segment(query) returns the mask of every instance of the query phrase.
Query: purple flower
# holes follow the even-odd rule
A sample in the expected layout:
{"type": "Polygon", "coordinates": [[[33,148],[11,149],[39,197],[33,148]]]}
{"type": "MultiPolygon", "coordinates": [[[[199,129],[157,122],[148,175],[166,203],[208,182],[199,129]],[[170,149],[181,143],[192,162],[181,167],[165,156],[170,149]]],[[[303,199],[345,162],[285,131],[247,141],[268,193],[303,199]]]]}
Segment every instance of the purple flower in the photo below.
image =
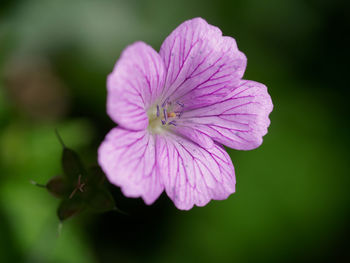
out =
{"type": "Polygon", "coordinates": [[[268,116],[273,107],[271,99],[264,84],[242,79],[246,65],[246,56],[238,50],[235,40],[231,37],[223,36],[221,31],[200,18],[185,21],[169,35],[162,45],[159,54],[144,42],[137,42],[129,46],[124,50],[113,71],[108,77],[107,84],[108,91],[107,110],[109,116],[119,125],[109,132],[98,151],[98,161],[111,183],[120,187],[126,197],[142,197],[146,204],[152,204],[164,190],[173,201],[178,209],[190,210],[194,205],[205,206],[211,199],[218,200],[225,199],[235,191],[235,174],[232,162],[222,145],[239,150],[252,150],[260,145],[270,123],[268,116]]]}

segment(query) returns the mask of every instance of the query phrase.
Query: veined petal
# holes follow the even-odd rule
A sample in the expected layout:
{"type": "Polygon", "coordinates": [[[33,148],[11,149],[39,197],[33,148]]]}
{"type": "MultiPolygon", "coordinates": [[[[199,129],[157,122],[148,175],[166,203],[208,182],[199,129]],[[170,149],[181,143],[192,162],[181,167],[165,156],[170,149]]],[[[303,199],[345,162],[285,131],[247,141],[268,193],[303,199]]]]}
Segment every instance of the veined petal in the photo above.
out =
{"type": "Polygon", "coordinates": [[[180,130],[181,125],[189,126],[209,136],[215,141],[223,144],[231,148],[242,150],[250,150],[256,148],[261,145],[263,136],[267,133],[267,129],[270,124],[269,115],[273,108],[272,102],[265,85],[253,81],[241,80],[238,86],[231,91],[228,95],[217,102],[208,106],[184,112],[180,120],[177,121],[180,130]]]}
{"type": "Polygon", "coordinates": [[[196,129],[195,125],[186,126],[186,123],[182,122],[181,121],[181,125],[176,127],[173,127],[172,131],[176,133],[177,134],[181,135],[196,143],[202,147],[206,148],[210,148],[214,146],[214,141],[207,134],[200,131],[200,129],[196,129]]]}
{"type": "Polygon", "coordinates": [[[168,196],[172,199],[177,208],[185,210],[191,209],[193,205],[202,206],[206,205],[211,199],[218,200],[222,200],[226,198],[235,191],[235,179],[234,168],[230,158],[224,149],[216,143],[211,149],[204,149],[193,142],[177,135],[169,134],[163,135],[157,135],[157,160],[166,192],[168,196]]]}
{"type": "Polygon", "coordinates": [[[157,199],[162,192],[164,188],[162,183],[162,179],[158,173],[156,158],[156,138],[146,131],[130,131],[119,128],[113,128],[107,135],[105,139],[98,149],[98,161],[110,182],[120,187],[125,196],[130,197],[142,197],[146,204],[151,204],[157,199]]]}
{"type": "Polygon", "coordinates": [[[158,53],[145,43],[141,42],[136,42],[128,47],[124,50],[113,71],[108,77],[107,84],[108,91],[107,104],[107,112],[112,119],[122,127],[131,130],[141,130],[146,128],[148,124],[147,109],[161,95],[164,85],[165,75],[163,62],[158,53]]]}
{"type": "Polygon", "coordinates": [[[246,58],[244,54],[238,50],[235,40],[230,37],[222,36],[222,32],[217,27],[210,25],[200,17],[184,22],[169,35],[161,46],[160,55],[163,59],[167,73],[166,78],[163,99],[170,98],[175,101],[179,100],[185,105],[185,109],[190,109],[204,106],[212,103],[216,101],[216,96],[222,97],[227,91],[227,84],[239,81],[243,75],[246,65],[246,58]],[[203,96],[203,95],[211,94],[211,96],[203,96]]]}

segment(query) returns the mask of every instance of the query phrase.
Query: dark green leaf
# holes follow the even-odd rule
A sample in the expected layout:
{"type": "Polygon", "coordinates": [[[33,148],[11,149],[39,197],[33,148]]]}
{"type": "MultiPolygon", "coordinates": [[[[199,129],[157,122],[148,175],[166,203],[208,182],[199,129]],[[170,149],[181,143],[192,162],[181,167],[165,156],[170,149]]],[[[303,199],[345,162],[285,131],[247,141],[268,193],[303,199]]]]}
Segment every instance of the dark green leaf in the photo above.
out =
{"type": "Polygon", "coordinates": [[[86,176],[86,171],[77,153],[70,149],[65,147],[63,150],[62,158],[62,162],[63,170],[68,179],[72,181],[77,181],[80,175],[81,176],[86,176]]]}
{"type": "Polygon", "coordinates": [[[85,207],[85,206],[81,199],[77,198],[68,199],[70,198],[62,200],[62,201],[59,206],[57,212],[58,218],[59,216],[60,221],[63,221],[77,214],[82,211],[85,207]]]}
{"type": "Polygon", "coordinates": [[[71,149],[67,148],[64,143],[57,129],[55,131],[57,137],[61,144],[63,148],[62,160],[62,164],[64,173],[70,181],[77,181],[78,178],[86,175],[86,171],[77,153],[71,149]]]}

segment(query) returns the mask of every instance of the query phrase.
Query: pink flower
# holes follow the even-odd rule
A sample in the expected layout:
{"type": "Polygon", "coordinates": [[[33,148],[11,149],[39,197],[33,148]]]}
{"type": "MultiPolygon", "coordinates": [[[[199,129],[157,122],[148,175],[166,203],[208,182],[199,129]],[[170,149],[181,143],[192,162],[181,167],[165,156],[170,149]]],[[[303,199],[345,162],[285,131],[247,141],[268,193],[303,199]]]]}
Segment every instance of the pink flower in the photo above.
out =
{"type": "Polygon", "coordinates": [[[190,210],[194,205],[205,206],[211,199],[222,200],[235,192],[235,174],[232,162],[222,145],[239,150],[252,150],[260,145],[270,123],[268,116],[273,107],[271,99],[264,84],[242,79],[246,64],[246,56],[238,50],[235,40],[231,37],[223,36],[221,31],[200,18],[185,21],[169,35],[162,45],[159,54],[144,42],[137,42],[129,46],[124,50],[113,71],[108,77],[107,84],[108,91],[107,113],[119,126],[110,131],[98,150],[98,161],[111,183],[120,187],[126,197],[142,197],[146,204],[152,204],[164,190],[173,201],[178,209],[190,210]]]}

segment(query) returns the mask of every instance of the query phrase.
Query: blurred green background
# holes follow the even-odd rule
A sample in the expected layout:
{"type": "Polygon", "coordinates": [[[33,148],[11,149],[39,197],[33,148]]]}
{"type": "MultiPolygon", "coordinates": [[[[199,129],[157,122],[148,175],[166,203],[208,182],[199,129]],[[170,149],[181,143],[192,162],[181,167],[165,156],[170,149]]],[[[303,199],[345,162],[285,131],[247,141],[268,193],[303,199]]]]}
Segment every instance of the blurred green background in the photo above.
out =
{"type": "Polygon", "coordinates": [[[350,9],[346,1],[264,0],[167,1],[163,0],[130,1],[86,0],[1,0],[0,8],[0,262],[53,262],[57,263],[142,262],[350,262],[349,229],[349,111],[348,58],[349,52],[349,17],[345,13],[350,9]],[[64,223],[61,235],[57,236],[58,220],[56,216],[57,200],[44,190],[30,185],[29,179],[45,184],[50,177],[62,173],[60,162],[61,147],[53,131],[58,128],[66,144],[80,153],[86,164],[96,164],[96,148],[114,124],[105,113],[106,87],[106,76],[112,69],[123,48],[134,41],[141,40],[151,44],[157,51],[167,35],[184,20],[200,16],[237,40],[239,48],[248,56],[248,66],[244,77],[267,84],[274,103],[270,128],[261,147],[249,152],[229,150],[236,170],[237,192],[225,201],[212,201],[206,207],[193,209],[187,212],[177,210],[165,194],[152,206],[146,206],[140,199],[126,199],[115,186],[111,188],[118,206],[131,215],[126,216],[113,212],[96,215],[86,213],[64,223]]]}

